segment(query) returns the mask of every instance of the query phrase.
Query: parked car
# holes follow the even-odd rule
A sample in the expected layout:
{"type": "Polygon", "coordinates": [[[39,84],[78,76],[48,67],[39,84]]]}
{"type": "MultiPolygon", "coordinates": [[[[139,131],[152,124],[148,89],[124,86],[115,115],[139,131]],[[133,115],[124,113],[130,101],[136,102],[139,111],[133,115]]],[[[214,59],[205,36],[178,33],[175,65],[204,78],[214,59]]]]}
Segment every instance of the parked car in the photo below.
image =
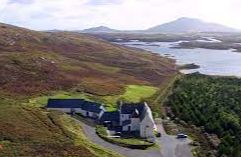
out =
{"type": "Polygon", "coordinates": [[[177,138],[185,138],[189,137],[185,134],[182,133],[178,134],[177,133],[177,138]]]}
{"type": "Polygon", "coordinates": [[[156,137],[161,137],[161,133],[159,131],[156,135],[156,137]]]}
{"type": "Polygon", "coordinates": [[[117,136],[121,136],[123,134],[120,132],[116,132],[115,135],[117,136]]]}

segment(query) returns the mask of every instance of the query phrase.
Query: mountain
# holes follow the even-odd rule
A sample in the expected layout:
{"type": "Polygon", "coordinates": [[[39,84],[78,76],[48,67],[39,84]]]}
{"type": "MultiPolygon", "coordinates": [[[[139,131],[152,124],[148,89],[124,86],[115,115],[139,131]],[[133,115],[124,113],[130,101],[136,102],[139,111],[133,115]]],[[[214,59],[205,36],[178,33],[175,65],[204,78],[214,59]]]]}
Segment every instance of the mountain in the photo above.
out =
{"type": "Polygon", "coordinates": [[[198,32],[237,32],[241,31],[239,30],[225,26],[220,24],[212,23],[205,22],[201,20],[192,18],[183,17],[169,23],[165,23],[145,30],[130,30],[132,31],[124,30],[118,30],[112,29],[108,27],[102,26],[86,29],[79,32],[94,34],[103,33],[127,33],[129,34],[134,33],[132,34],[141,33],[179,33],[198,32]]]}
{"type": "Polygon", "coordinates": [[[113,29],[112,29],[108,27],[102,26],[98,26],[100,27],[95,27],[87,29],[86,29],[80,32],[87,33],[117,33],[121,31],[113,29]]]}
{"type": "Polygon", "coordinates": [[[194,32],[234,32],[238,31],[238,30],[218,24],[212,23],[208,23],[198,19],[189,18],[183,17],[171,22],[167,23],[157,26],[148,29],[144,32],[159,33],[163,33],[161,32],[170,33],[177,33],[194,32]]]}

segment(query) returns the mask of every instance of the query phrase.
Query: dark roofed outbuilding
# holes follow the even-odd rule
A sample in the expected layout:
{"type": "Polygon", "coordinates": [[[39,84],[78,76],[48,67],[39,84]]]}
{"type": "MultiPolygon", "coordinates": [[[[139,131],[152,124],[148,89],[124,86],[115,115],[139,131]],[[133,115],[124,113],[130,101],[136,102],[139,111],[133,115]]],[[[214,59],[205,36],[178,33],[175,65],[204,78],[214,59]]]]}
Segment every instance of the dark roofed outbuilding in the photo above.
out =
{"type": "Polygon", "coordinates": [[[100,113],[102,109],[101,106],[102,105],[97,103],[85,101],[86,102],[82,104],[82,109],[86,111],[97,113],[100,113]]]}
{"type": "Polygon", "coordinates": [[[49,99],[48,102],[47,106],[45,107],[50,108],[81,108],[82,104],[86,101],[82,99],[49,99]]]}
{"type": "Polygon", "coordinates": [[[93,102],[86,101],[82,99],[49,99],[46,108],[61,108],[66,109],[64,108],[77,109],[81,109],[86,111],[95,113],[99,113],[103,110],[102,105],[97,103],[93,102]]]}

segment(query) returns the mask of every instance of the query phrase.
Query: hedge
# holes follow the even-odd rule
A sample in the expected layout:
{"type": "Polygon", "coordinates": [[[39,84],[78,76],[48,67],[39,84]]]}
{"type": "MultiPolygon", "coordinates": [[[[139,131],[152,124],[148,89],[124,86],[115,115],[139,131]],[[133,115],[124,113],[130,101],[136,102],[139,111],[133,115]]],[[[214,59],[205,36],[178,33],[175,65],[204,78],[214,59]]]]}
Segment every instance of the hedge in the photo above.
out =
{"type": "Polygon", "coordinates": [[[113,143],[120,146],[129,148],[134,149],[146,149],[155,145],[155,143],[147,142],[149,141],[144,141],[144,139],[130,138],[126,139],[118,138],[112,138],[108,137],[106,131],[107,131],[105,127],[100,125],[96,126],[96,131],[97,135],[103,139],[108,142],[113,143]],[[144,144],[134,144],[131,142],[136,141],[144,142],[144,144]]]}

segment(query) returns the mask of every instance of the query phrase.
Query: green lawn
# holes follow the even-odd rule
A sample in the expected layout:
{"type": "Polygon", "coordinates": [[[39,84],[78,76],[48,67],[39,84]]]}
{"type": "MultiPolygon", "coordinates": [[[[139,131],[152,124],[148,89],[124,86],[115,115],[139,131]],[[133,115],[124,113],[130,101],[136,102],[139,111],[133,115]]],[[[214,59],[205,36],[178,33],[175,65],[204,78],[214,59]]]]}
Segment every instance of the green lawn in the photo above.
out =
{"type": "Polygon", "coordinates": [[[119,97],[127,101],[132,102],[138,102],[142,99],[148,98],[155,94],[158,90],[158,88],[150,86],[136,85],[130,85],[126,88],[126,92],[122,95],[119,97]]]}
{"type": "Polygon", "coordinates": [[[158,90],[158,88],[152,86],[136,85],[130,85],[126,87],[125,93],[121,94],[122,95],[108,96],[104,96],[103,99],[106,105],[107,105],[107,109],[111,110],[115,109],[117,100],[124,100],[126,102],[131,102],[135,103],[139,102],[143,99],[149,98],[150,97],[154,95],[158,90]]]}

